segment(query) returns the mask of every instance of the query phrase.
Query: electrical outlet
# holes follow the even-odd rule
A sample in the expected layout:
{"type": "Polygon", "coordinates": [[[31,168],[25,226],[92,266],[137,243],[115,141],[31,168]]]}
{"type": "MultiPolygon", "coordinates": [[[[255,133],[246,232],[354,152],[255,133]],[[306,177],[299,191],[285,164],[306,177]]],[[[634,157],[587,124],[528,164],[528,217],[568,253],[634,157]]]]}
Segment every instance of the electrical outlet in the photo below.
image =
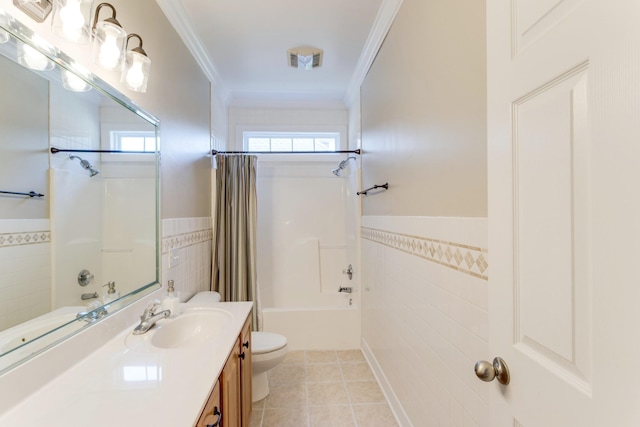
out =
{"type": "Polygon", "coordinates": [[[181,262],[180,252],[178,248],[175,248],[170,250],[169,255],[169,268],[172,268],[179,265],[181,262]]]}

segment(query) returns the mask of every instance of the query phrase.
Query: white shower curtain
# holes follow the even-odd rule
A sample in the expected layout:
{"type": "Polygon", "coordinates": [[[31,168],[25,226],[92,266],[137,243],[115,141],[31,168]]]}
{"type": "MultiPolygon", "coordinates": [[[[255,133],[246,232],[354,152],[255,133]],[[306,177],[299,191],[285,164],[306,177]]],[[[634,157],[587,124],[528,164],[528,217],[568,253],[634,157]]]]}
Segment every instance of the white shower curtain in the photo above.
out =
{"type": "Polygon", "coordinates": [[[220,293],[223,301],[254,301],[254,306],[252,314],[253,330],[260,330],[259,303],[257,289],[256,254],[257,201],[256,192],[257,159],[256,155],[231,155],[217,154],[216,159],[217,164],[216,179],[216,204],[215,241],[213,245],[212,280],[212,289],[220,293]]]}

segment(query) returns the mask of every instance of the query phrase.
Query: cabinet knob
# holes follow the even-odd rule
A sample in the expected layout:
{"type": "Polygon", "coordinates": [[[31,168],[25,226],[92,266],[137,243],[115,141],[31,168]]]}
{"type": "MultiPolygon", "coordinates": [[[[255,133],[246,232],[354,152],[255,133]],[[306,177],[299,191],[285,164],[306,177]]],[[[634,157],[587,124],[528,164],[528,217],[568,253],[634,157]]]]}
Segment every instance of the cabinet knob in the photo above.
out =
{"type": "Polygon", "coordinates": [[[215,406],[213,411],[213,415],[218,417],[216,421],[212,424],[207,424],[207,426],[205,427],[219,427],[221,422],[222,416],[217,406],[215,406]]]}
{"type": "Polygon", "coordinates": [[[245,352],[243,352],[239,354],[239,359],[240,357],[243,361],[245,358],[245,352]]]}
{"type": "Polygon", "coordinates": [[[247,341],[243,343],[242,346],[246,348],[249,348],[249,341],[247,341]]]}

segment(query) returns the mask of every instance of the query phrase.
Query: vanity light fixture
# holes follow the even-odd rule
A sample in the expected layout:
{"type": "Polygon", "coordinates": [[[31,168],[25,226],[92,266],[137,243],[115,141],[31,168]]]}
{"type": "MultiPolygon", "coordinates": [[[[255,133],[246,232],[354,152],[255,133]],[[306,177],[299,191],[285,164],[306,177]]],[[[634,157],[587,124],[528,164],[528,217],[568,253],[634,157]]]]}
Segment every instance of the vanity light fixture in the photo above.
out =
{"type": "Polygon", "coordinates": [[[148,57],[142,46],[143,44],[142,38],[136,34],[131,34],[127,37],[126,44],[126,48],[128,48],[129,39],[136,37],[139,41],[139,46],[130,50],[126,50],[124,66],[121,78],[121,82],[129,89],[138,92],[146,92],[150,69],[151,61],[148,57]]]}
{"type": "Polygon", "coordinates": [[[91,88],[90,84],[85,81],[86,78],[90,78],[90,74],[88,70],[76,63],[71,63],[70,65],[73,71],[61,68],[61,76],[63,87],[69,90],[76,92],[85,92],[90,90],[91,88]],[[86,77],[83,79],[81,76],[86,77]]]}
{"type": "Polygon", "coordinates": [[[127,33],[116,19],[116,10],[110,3],[101,3],[96,8],[92,29],[93,37],[93,61],[104,69],[111,70],[119,70],[122,64],[127,37],[127,33]],[[112,16],[102,21],[98,22],[100,10],[104,7],[109,7],[112,11],[112,16]]]}
{"type": "Polygon", "coordinates": [[[52,31],[56,34],[72,42],[79,43],[87,43],[90,37],[89,28],[92,0],[53,0],[52,31]]]}
{"type": "Polygon", "coordinates": [[[32,47],[18,40],[17,45],[17,58],[19,63],[27,68],[39,71],[47,71],[54,68],[54,63],[43,54],[32,47]]]}

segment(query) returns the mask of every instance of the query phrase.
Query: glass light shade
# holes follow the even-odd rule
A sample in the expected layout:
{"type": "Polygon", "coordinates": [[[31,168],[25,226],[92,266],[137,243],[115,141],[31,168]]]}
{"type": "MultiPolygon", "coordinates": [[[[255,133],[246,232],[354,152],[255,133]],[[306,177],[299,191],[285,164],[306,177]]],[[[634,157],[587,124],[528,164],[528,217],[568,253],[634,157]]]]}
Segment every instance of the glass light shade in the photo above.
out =
{"type": "Polygon", "coordinates": [[[54,69],[54,63],[50,60],[47,57],[30,46],[18,41],[17,46],[17,52],[18,62],[25,67],[35,70],[42,71],[54,69]]]}
{"type": "MultiPolygon", "coordinates": [[[[7,16],[4,12],[4,11],[0,9],[0,27],[8,28],[9,21],[7,16]]],[[[9,33],[2,28],[0,28],[0,44],[6,43],[9,39],[9,33]]]]}
{"type": "Polygon", "coordinates": [[[77,43],[88,43],[89,39],[89,25],[91,10],[92,0],[54,0],[53,7],[52,30],[54,33],[70,41],[77,43]]]}
{"type": "Polygon", "coordinates": [[[103,21],[96,25],[95,30],[93,44],[93,61],[104,69],[111,70],[119,70],[122,64],[124,49],[125,51],[126,35],[125,29],[109,22],[103,21]]]}
{"type": "Polygon", "coordinates": [[[146,92],[150,70],[151,61],[147,56],[133,50],[126,53],[124,68],[121,77],[121,82],[129,89],[138,92],[146,92]]]}
{"type": "Polygon", "coordinates": [[[61,72],[63,87],[69,90],[76,92],[85,92],[91,89],[91,86],[84,80],[68,70],[62,69],[61,72]]]}

